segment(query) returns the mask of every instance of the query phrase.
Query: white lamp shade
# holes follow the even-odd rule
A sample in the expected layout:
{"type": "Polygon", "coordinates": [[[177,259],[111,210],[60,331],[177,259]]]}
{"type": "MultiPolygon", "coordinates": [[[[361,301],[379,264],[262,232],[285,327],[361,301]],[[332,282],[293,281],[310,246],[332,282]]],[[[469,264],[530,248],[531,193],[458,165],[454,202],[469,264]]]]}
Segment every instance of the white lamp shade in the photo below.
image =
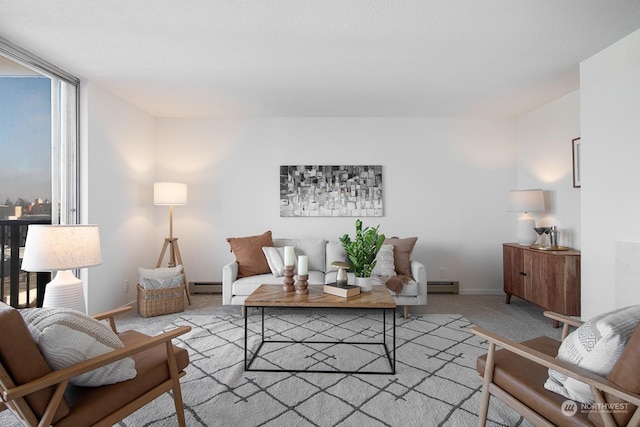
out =
{"type": "Polygon", "coordinates": [[[26,240],[22,265],[22,270],[35,272],[56,271],[88,267],[102,264],[99,230],[98,225],[29,225],[26,240]]]}
{"type": "Polygon", "coordinates": [[[515,190],[509,192],[509,211],[514,212],[540,212],[545,210],[543,191],[538,189],[534,190],[515,190]]]}
{"type": "Polygon", "coordinates": [[[187,184],[181,183],[158,182],[154,184],[154,205],[187,205],[187,184]]]}

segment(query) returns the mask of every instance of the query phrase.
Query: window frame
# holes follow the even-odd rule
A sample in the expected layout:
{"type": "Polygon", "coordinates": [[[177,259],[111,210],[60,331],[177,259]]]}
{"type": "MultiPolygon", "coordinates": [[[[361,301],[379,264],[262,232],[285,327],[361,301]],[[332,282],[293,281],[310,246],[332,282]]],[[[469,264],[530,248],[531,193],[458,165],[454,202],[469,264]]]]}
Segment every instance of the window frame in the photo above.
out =
{"type": "Polygon", "coordinates": [[[79,200],[80,190],[80,166],[79,162],[80,154],[80,80],[76,77],[47,61],[25,50],[4,38],[0,36],[0,55],[5,57],[50,79],[51,79],[51,99],[52,139],[51,143],[52,157],[52,216],[51,220],[53,224],[76,224],[80,222],[79,200]]]}

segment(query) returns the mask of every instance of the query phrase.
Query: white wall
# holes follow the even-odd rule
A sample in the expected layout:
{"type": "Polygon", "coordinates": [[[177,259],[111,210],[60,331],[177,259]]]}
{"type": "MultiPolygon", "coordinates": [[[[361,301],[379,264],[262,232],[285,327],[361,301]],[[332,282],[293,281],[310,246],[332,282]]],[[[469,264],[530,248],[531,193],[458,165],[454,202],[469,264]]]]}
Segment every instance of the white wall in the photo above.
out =
{"type": "Polygon", "coordinates": [[[640,157],[640,56],[640,30],[630,35],[585,61],[581,65],[581,132],[583,152],[582,201],[582,315],[586,318],[617,307],[640,303],[640,286],[636,284],[634,288],[622,287],[616,274],[616,255],[637,265],[638,259],[632,256],[640,238],[640,198],[638,188],[640,177],[639,161],[640,157]],[[616,253],[616,247],[625,247],[615,242],[633,242],[631,253],[616,253]]]}
{"type": "Polygon", "coordinates": [[[218,119],[155,119],[95,85],[83,86],[84,165],[91,165],[83,171],[84,221],[101,225],[104,265],[88,269],[88,306],[91,313],[134,301],[138,266],[153,267],[167,233],[168,207],[152,205],[152,185],[154,181],[181,181],[189,184],[189,205],[174,208],[174,233],[179,239],[189,281],[220,281],[222,266],[234,259],[224,238],[262,233],[269,228],[275,236],[336,238],[346,232],[352,233],[355,218],[279,218],[279,166],[285,164],[382,164],[384,168],[384,192],[385,216],[364,218],[365,224],[378,225],[388,235],[420,237],[413,256],[426,264],[430,281],[459,280],[462,294],[502,293],[502,242],[514,241],[516,215],[507,211],[507,191],[514,188],[545,188],[550,208],[540,218],[558,225],[565,232],[563,243],[579,248],[580,217],[578,208],[580,191],[571,187],[570,140],[578,134],[579,93],[573,93],[514,120],[434,118],[400,118],[218,119]],[[130,292],[123,294],[123,280],[130,280],[130,292]],[[440,278],[440,268],[447,268],[447,278],[440,278]]]}
{"type": "Polygon", "coordinates": [[[189,183],[189,206],[176,208],[176,230],[191,281],[220,280],[222,265],[233,260],[224,237],[257,234],[271,228],[275,236],[335,238],[353,230],[353,218],[280,218],[278,210],[278,166],[284,164],[383,164],[385,177],[385,217],[364,219],[366,224],[380,224],[387,235],[419,236],[414,256],[427,265],[430,280],[440,280],[439,268],[447,268],[447,280],[460,280],[463,293],[502,293],[501,242],[515,240],[515,214],[506,212],[506,194],[510,188],[544,188],[550,208],[539,219],[557,224],[563,232],[563,243],[582,250],[582,315],[587,318],[615,307],[640,302],[640,287],[629,286],[630,269],[640,248],[639,203],[637,194],[640,123],[637,117],[640,106],[640,30],[581,63],[581,90],[513,120],[451,119],[339,119],[335,118],[240,120],[156,119],[91,83],[83,82],[81,93],[81,164],[82,222],[100,224],[104,264],[81,272],[88,288],[88,312],[111,308],[134,300],[138,266],[153,266],[167,230],[167,209],[152,205],[152,183],[162,179],[189,183]],[[583,188],[571,189],[570,140],[580,134],[583,144],[583,188]],[[130,280],[131,288],[128,294],[122,292],[123,280],[130,280]]]}
{"type": "MultiPolygon", "coordinates": [[[[516,182],[515,124],[513,120],[380,118],[285,118],[244,120],[159,119],[157,180],[181,181],[189,184],[189,205],[174,209],[174,234],[178,237],[189,281],[220,281],[222,265],[234,260],[225,238],[258,234],[271,229],[275,237],[317,237],[336,239],[345,232],[353,233],[355,218],[279,218],[279,166],[289,164],[382,164],[384,177],[384,217],[362,217],[366,225],[379,225],[385,234],[403,237],[418,236],[414,257],[427,265],[429,281],[440,280],[439,268],[447,268],[447,280],[459,280],[463,293],[502,293],[502,242],[514,241],[516,215],[507,211],[507,194],[516,182]]],[[[158,223],[155,240],[160,241],[167,233],[166,208],[157,207],[158,223]]]]}
{"type": "Polygon", "coordinates": [[[545,197],[545,212],[533,213],[537,224],[544,226],[556,225],[560,233],[559,244],[581,249],[580,204],[581,189],[573,187],[572,140],[580,136],[580,96],[578,90],[557,100],[521,116],[517,120],[517,137],[518,141],[517,156],[517,189],[543,189],[545,197]]]}
{"type": "Polygon", "coordinates": [[[87,309],[90,314],[124,305],[136,299],[137,266],[154,266],[161,243],[154,240],[155,223],[151,188],[156,166],[156,119],[93,84],[83,82],[81,89],[82,102],[81,121],[81,215],[83,223],[91,223],[100,225],[103,265],[83,270],[83,276],[86,288],[87,309]],[[123,289],[124,280],[130,280],[130,291],[125,294],[123,289]]]}

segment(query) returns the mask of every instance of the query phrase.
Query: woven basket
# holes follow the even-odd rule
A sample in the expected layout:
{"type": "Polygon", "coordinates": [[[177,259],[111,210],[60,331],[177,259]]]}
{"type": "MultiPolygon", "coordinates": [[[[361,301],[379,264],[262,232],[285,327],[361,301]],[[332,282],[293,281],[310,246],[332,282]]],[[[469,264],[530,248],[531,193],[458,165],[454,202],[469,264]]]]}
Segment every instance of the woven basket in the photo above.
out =
{"type": "Polygon", "coordinates": [[[157,289],[144,289],[138,283],[137,288],[137,305],[139,314],[144,317],[149,317],[172,313],[175,313],[184,311],[184,301],[185,287],[181,286],[157,289]]]}

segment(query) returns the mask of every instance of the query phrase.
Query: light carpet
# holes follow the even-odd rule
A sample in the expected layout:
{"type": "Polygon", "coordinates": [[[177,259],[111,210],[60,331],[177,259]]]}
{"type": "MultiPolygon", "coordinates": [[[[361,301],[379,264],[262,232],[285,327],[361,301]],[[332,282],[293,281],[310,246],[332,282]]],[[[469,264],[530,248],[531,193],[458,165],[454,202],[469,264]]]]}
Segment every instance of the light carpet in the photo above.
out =
{"type": "MultiPolygon", "coordinates": [[[[232,314],[186,315],[174,320],[174,325],[191,325],[192,332],[181,337],[178,344],[189,350],[191,362],[182,381],[187,426],[476,426],[481,384],[474,369],[477,356],[487,352],[487,344],[468,331],[469,321],[460,315],[430,314],[397,319],[397,369],[394,375],[371,375],[328,373],[244,372],[244,318],[232,314]]],[[[380,313],[368,314],[361,311],[306,310],[266,311],[265,336],[277,339],[323,339],[368,340],[382,332],[382,317],[380,313]]],[[[384,354],[367,346],[284,344],[270,344],[256,361],[266,366],[307,367],[324,369],[337,365],[369,369],[377,364],[385,365],[384,354]]],[[[118,424],[124,426],[176,426],[172,398],[166,394],[118,424]]],[[[523,419],[496,399],[492,399],[488,426],[508,426],[529,425],[523,419]]],[[[253,312],[249,318],[250,331],[259,332],[260,315],[253,312]]],[[[249,342],[250,349],[258,346],[255,335],[249,342]]]]}

